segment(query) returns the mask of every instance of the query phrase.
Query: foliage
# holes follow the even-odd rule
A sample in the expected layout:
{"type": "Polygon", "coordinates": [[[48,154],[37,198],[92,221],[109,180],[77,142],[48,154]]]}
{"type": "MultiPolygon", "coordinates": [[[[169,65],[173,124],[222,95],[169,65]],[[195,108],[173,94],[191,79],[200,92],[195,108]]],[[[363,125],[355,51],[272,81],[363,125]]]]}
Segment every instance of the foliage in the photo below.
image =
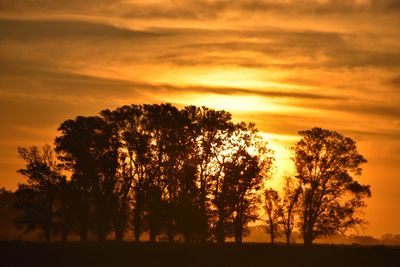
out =
{"type": "Polygon", "coordinates": [[[358,153],[355,141],[336,132],[314,127],[313,129],[299,132],[302,138],[294,147],[295,156],[294,159],[297,172],[297,177],[302,189],[300,208],[302,216],[300,224],[305,244],[311,244],[314,239],[321,236],[325,236],[340,232],[344,232],[358,224],[362,223],[362,220],[356,216],[356,210],[366,205],[363,199],[371,196],[370,186],[366,185],[362,185],[352,176],[358,176],[362,173],[361,164],[366,162],[365,158],[358,153]]]}
{"type": "Polygon", "coordinates": [[[290,237],[294,229],[296,224],[296,220],[298,219],[299,215],[299,210],[298,203],[301,196],[302,190],[298,181],[291,177],[287,176],[284,181],[283,194],[282,201],[280,206],[279,215],[280,224],[286,237],[286,242],[289,246],[290,242],[290,237]]]}
{"type": "Polygon", "coordinates": [[[27,182],[19,185],[15,195],[16,200],[15,205],[21,212],[16,221],[17,228],[23,228],[26,232],[33,231],[37,229],[42,231],[47,241],[50,240],[51,234],[55,229],[54,216],[55,218],[54,206],[59,195],[61,185],[66,182],[66,177],[61,174],[61,167],[57,164],[53,151],[49,145],[45,145],[42,150],[35,146],[28,148],[18,148],[19,155],[26,163],[25,168],[17,171],[27,178],[27,182]]]}
{"type": "Polygon", "coordinates": [[[105,240],[112,231],[116,240],[122,240],[127,230],[132,229],[138,243],[143,233],[148,231],[151,243],[160,240],[194,242],[216,241],[222,243],[233,237],[238,244],[248,232],[248,224],[259,220],[260,208],[263,204],[267,218],[267,227],[273,243],[280,227],[285,234],[287,243],[296,227],[303,232],[304,242],[310,245],[315,238],[345,231],[363,222],[355,214],[358,208],[365,206],[364,198],[371,195],[369,186],[359,184],[353,177],[361,174],[361,164],[367,162],[357,151],[354,141],[338,133],[318,128],[300,132],[302,138],[294,148],[295,155],[294,160],[297,173],[295,177],[286,177],[281,195],[270,188],[265,190],[266,181],[270,178],[274,156],[253,123],[234,123],[230,113],[202,107],[190,106],[180,109],[168,104],[123,106],[113,110],[102,110],[98,116],[81,116],[64,121],[58,129],[59,133],[55,140],[55,153],[47,144],[41,151],[36,147],[18,149],[20,157],[26,161],[26,167],[18,171],[27,178],[27,182],[20,185],[15,195],[17,208],[22,211],[16,223],[27,231],[41,230],[48,241],[53,234],[60,234],[64,242],[70,232],[79,233],[81,240],[87,240],[90,233],[96,234],[99,240],[105,240]],[[70,174],[69,179],[63,174],[70,174]]]}
{"type": "Polygon", "coordinates": [[[265,202],[264,206],[267,217],[266,222],[267,227],[266,228],[270,236],[271,240],[271,244],[274,244],[275,236],[276,238],[279,234],[278,229],[279,231],[279,220],[281,212],[282,207],[281,204],[281,199],[278,192],[277,191],[272,189],[273,188],[268,188],[265,192],[265,202]]]}
{"type": "Polygon", "coordinates": [[[86,239],[90,229],[94,229],[99,239],[103,239],[113,228],[116,239],[121,240],[131,221],[136,241],[140,241],[141,234],[148,230],[152,243],[161,237],[171,241],[182,238],[188,242],[202,242],[219,237],[220,242],[224,242],[226,236],[234,236],[240,243],[249,222],[257,218],[258,204],[260,200],[258,192],[268,175],[272,162],[272,154],[260,137],[254,125],[243,123],[236,124],[231,121],[231,114],[202,107],[190,106],[180,110],[169,104],[159,105],[134,105],[120,107],[113,111],[107,110],[101,111],[100,116],[80,117],[63,122],[59,128],[60,134],[56,139],[56,150],[65,169],[72,172],[71,184],[80,204],[77,211],[77,225],[82,239],[86,239]]]}

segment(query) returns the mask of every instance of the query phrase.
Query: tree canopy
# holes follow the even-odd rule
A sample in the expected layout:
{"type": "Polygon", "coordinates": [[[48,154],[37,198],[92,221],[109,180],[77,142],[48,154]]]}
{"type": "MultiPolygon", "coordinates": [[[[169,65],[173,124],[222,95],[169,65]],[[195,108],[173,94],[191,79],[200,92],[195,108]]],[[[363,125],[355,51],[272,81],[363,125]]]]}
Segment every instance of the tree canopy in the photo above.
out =
{"type": "Polygon", "coordinates": [[[355,141],[336,132],[316,127],[306,131],[300,131],[299,133],[302,138],[294,147],[295,156],[294,158],[297,174],[296,178],[299,180],[302,191],[300,207],[302,216],[300,224],[305,244],[311,244],[314,239],[321,236],[325,236],[340,232],[344,232],[363,221],[356,216],[356,209],[365,206],[364,198],[372,196],[369,185],[363,185],[356,181],[355,177],[361,175],[362,170],[361,165],[367,161],[357,150],[355,141]]]}
{"type": "Polygon", "coordinates": [[[319,128],[298,132],[302,138],[294,147],[294,161],[297,174],[286,178],[282,192],[264,188],[272,174],[274,154],[253,123],[234,122],[230,113],[202,107],[189,106],[180,109],[170,104],[128,105],[112,110],[104,110],[95,116],[79,116],[61,123],[54,150],[48,144],[41,150],[36,147],[19,148],[19,155],[27,164],[19,172],[27,178],[27,183],[20,184],[16,194],[16,207],[22,212],[16,223],[27,231],[40,229],[48,241],[53,234],[60,234],[64,242],[70,233],[77,233],[83,241],[94,235],[101,241],[112,235],[117,240],[122,240],[128,230],[132,230],[135,239],[138,243],[146,231],[151,242],[159,240],[193,242],[225,242],[228,237],[240,244],[248,233],[249,223],[259,221],[263,206],[268,217],[267,223],[272,242],[280,229],[284,231],[288,244],[293,230],[302,230],[305,244],[311,244],[315,238],[345,231],[362,222],[356,215],[356,209],[365,206],[364,198],[371,195],[369,186],[358,183],[354,178],[362,173],[361,165],[367,161],[357,151],[355,141],[336,132],[319,128]]]}

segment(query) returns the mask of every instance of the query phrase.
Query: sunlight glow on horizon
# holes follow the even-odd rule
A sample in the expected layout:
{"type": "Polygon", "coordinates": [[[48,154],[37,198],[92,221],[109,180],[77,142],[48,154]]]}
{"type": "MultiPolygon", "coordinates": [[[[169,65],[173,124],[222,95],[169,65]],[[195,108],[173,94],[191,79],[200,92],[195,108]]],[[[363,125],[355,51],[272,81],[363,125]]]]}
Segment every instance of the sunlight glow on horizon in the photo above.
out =
{"type": "Polygon", "coordinates": [[[161,82],[166,82],[173,81],[174,84],[186,86],[205,86],[226,88],[263,89],[270,87],[276,87],[274,88],[284,87],[282,84],[265,80],[279,77],[278,73],[271,73],[267,75],[263,72],[250,69],[235,67],[237,68],[215,67],[217,68],[207,69],[199,68],[191,69],[191,68],[180,70],[172,70],[166,73],[159,78],[161,82]]]}
{"type": "Polygon", "coordinates": [[[293,154],[290,150],[290,146],[294,146],[295,142],[299,139],[297,136],[292,136],[277,134],[272,134],[261,132],[259,133],[264,140],[268,142],[267,146],[274,151],[275,160],[273,164],[273,170],[272,174],[271,179],[266,182],[266,186],[274,188],[276,190],[281,190],[285,176],[292,175],[295,171],[294,164],[292,160],[293,154]]]}

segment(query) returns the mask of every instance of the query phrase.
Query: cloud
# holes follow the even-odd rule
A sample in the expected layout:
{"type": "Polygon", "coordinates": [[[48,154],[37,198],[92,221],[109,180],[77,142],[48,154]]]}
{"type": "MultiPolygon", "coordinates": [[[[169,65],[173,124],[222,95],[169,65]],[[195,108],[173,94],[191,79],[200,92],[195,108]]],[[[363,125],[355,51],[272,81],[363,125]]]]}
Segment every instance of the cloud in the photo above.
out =
{"type": "MultiPolygon", "coordinates": [[[[126,27],[117,27],[110,24],[86,21],[70,20],[9,20],[1,20],[0,31],[2,38],[3,49],[10,49],[13,43],[23,46],[24,42],[37,42],[26,49],[34,49],[42,44],[47,44],[49,49],[62,56],[74,56],[78,61],[89,63],[95,59],[87,56],[94,53],[99,55],[96,60],[110,60],[129,63],[173,64],[177,66],[194,66],[227,65],[251,68],[274,68],[281,69],[304,68],[312,69],[316,68],[335,69],[371,68],[394,69],[400,68],[400,53],[380,47],[365,47],[365,42],[373,41],[373,36],[367,40],[355,34],[348,34],[307,30],[302,31],[272,28],[266,28],[258,30],[202,30],[191,28],[151,28],[139,31],[126,27]],[[258,60],[254,61],[255,55],[258,60]]],[[[32,56],[43,51],[33,51],[32,56]]]]}
{"type": "Polygon", "coordinates": [[[379,103],[373,99],[368,100],[360,98],[350,97],[350,96],[346,98],[344,97],[339,101],[320,102],[314,101],[299,101],[293,104],[294,106],[324,111],[328,111],[335,112],[337,116],[341,116],[337,113],[347,113],[359,116],[367,117],[371,118],[372,117],[376,118],[377,117],[391,120],[396,119],[400,117],[400,106],[397,104],[395,99],[386,99],[384,104],[383,102],[379,103]]]}
{"type": "Polygon", "coordinates": [[[384,126],[384,122],[379,117],[374,125],[364,124],[361,121],[356,124],[352,123],[357,116],[348,115],[344,116],[339,116],[338,113],[334,113],[329,116],[318,116],[311,114],[288,114],[264,112],[259,112],[256,114],[241,114],[241,119],[255,122],[258,128],[265,132],[282,135],[295,136],[297,135],[298,131],[310,129],[316,126],[334,130],[349,136],[359,141],[366,141],[370,140],[379,141],[400,141],[400,130],[395,127],[389,128],[384,126]]]}
{"type": "Polygon", "coordinates": [[[216,87],[198,87],[193,86],[189,87],[180,88],[176,87],[168,87],[174,90],[187,91],[187,90],[195,92],[204,93],[210,93],[226,95],[253,95],[262,97],[273,98],[292,98],[301,99],[324,100],[337,100],[344,99],[340,96],[336,96],[312,93],[291,91],[278,90],[262,89],[255,90],[253,89],[238,88],[216,87]]]}
{"type": "Polygon", "coordinates": [[[72,11],[76,13],[83,13],[81,14],[93,13],[104,8],[114,5],[124,1],[116,0],[87,0],[83,1],[77,0],[59,0],[55,1],[49,0],[16,0],[10,1],[4,0],[0,0],[0,12],[7,14],[11,12],[22,13],[28,13],[41,12],[46,13],[50,11],[55,12],[53,13],[67,12],[67,13],[72,11]]]}
{"type": "Polygon", "coordinates": [[[43,96],[51,94],[51,99],[68,99],[67,96],[75,96],[82,97],[83,95],[93,97],[99,96],[104,97],[115,96],[120,98],[124,98],[130,95],[144,93],[144,91],[170,93],[190,93],[190,92],[227,95],[253,95],[261,97],[274,98],[289,98],[319,100],[339,100],[344,99],[340,96],[303,92],[269,88],[262,89],[240,88],[213,86],[178,86],[170,84],[166,84],[148,83],[125,80],[98,77],[65,71],[66,70],[54,70],[54,66],[32,61],[14,61],[0,60],[0,76],[3,80],[8,80],[7,84],[0,87],[0,91],[5,95],[25,96],[33,92],[33,96],[43,96]]]}
{"type": "Polygon", "coordinates": [[[236,52],[245,51],[258,53],[267,58],[261,63],[249,63],[250,60],[237,60],[236,64],[258,67],[266,67],[289,68],[297,67],[306,68],[361,68],[365,67],[382,68],[387,68],[391,69],[400,67],[400,53],[396,52],[380,50],[385,48],[366,49],[357,47],[354,42],[363,42],[356,35],[331,32],[305,31],[295,31],[270,29],[272,30],[249,31],[243,32],[220,32],[221,36],[228,35],[241,36],[235,41],[224,42],[224,41],[200,43],[193,43],[181,46],[174,50],[163,55],[160,59],[173,61],[178,63],[190,64],[189,55],[193,55],[196,51],[204,54],[204,57],[197,57],[198,61],[205,60],[205,62],[225,62],[235,65],[235,59],[225,60],[223,53],[219,57],[214,55],[213,52],[225,53],[231,55],[231,52],[236,52]],[[258,41],[241,41],[250,37],[254,38],[258,38],[258,41]],[[274,62],[279,59],[280,63],[269,63],[274,62]]]}
{"type": "Polygon", "coordinates": [[[128,11],[124,12],[122,16],[130,18],[153,19],[190,19],[194,20],[215,19],[234,14],[245,14],[249,16],[259,15],[274,14],[303,15],[336,15],[373,14],[389,14],[400,12],[400,4],[395,0],[385,0],[381,1],[377,0],[368,1],[336,0],[329,1],[307,0],[286,1],[256,0],[246,0],[230,1],[226,0],[206,1],[186,1],[161,1],[156,3],[144,4],[133,3],[125,6],[128,11]]]}
{"type": "Polygon", "coordinates": [[[159,34],[154,32],[144,31],[137,31],[130,29],[118,27],[108,24],[104,24],[87,21],[69,20],[50,20],[8,19],[2,19],[0,22],[0,32],[3,42],[7,40],[24,41],[30,41],[48,39],[55,41],[58,39],[104,39],[111,40],[115,38],[120,39],[156,38],[159,34]]]}
{"type": "Polygon", "coordinates": [[[0,0],[0,13],[7,14],[47,14],[51,13],[56,14],[77,14],[95,16],[104,16],[109,15],[116,17],[134,19],[145,19],[194,20],[194,21],[219,19],[231,16],[235,17],[239,17],[244,14],[249,17],[282,14],[301,16],[320,15],[318,16],[331,15],[344,15],[371,14],[375,15],[380,14],[387,14],[395,16],[400,10],[400,3],[396,0],[367,0],[363,1],[353,0],[329,0],[325,1],[311,0],[292,0],[288,1],[270,0],[239,0],[235,1],[223,0],[209,0],[205,1],[191,0],[171,0],[149,1],[93,0],[82,1],[76,0],[61,0],[57,1],[47,0],[16,0],[10,1],[4,0],[0,0]]]}
{"type": "Polygon", "coordinates": [[[400,90],[400,75],[397,75],[393,77],[385,82],[385,84],[390,86],[398,90],[400,90]]]}

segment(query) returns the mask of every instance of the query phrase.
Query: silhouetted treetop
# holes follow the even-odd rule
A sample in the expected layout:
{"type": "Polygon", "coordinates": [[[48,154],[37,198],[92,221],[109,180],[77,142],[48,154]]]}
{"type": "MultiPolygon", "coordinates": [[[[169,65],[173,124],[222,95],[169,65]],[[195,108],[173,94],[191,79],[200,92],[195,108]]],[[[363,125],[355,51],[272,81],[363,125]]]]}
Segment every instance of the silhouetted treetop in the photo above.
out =
{"type": "Polygon", "coordinates": [[[66,177],[61,172],[61,168],[56,161],[55,154],[49,145],[45,145],[41,150],[35,146],[27,148],[18,148],[19,155],[26,163],[26,167],[17,171],[27,178],[26,183],[19,184],[15,196],[16,198],[15,207],[21,211],[20,215],[16,218],[16,224],[18,228],[24,229],[24,231],[29,232],[37,229],[41,230],[47,241],[49,241],[53,232],[55,231],[55,217],[56,213],[54,208],[57,200],[60,195],[60,189],[62,184],[66,182],[66,177]]]}
{"type": "Polygon", "coordinates": [[[15,196],[16,206],[22,212],[16,223],[27,231],[41,230],[48,241],[56,233],[65,241],[70,233],[77,233],[83,241],[94,235],[101,241],[112,236],[117,240],[122,241],[128,230],[132,230],[135,240],[140,243],[143,233],[148,232],[150,243],[160,240],[194,242],[216,242],[223,243],[230,237],[240,244],[248,233],[248,224],[260,220],[260,211],[264,206],[268,219],[268,228],[273,243],[280,227],[285,232],[287,244],[294,229],[302,231],[305,243],[310,245],[315,238],[345,231],[363,222],[354,212],[365,205],[364,198],[371,195],[369,186],[361,184],[354,178],[362,173],[361,165],[367,161],[358,153],[355,141],[336,132],[318,128],[299,132],[302,138],[294,147],[296,175],[287,178],[282,192],[264,188],[271,177],[275,155],[258,131],[254,123],[234,122],[229,112],[202,107],[188,106],[180,109],[170,104],[127,105],[111,110],[104,110],[94,116],[80,116],[65,121],[59,126],[54,149],[47,145],[41,150],[36,147],[18,149],[19,155],[26,163],[25,168],[18,171],[27,178],[26,183],[20,184],[15,196]]]}
{"type": "Polygon", "coordinates": [[[295,157],[294,159],[298,178],[303,192],[300,206],[302,215],[303,213],[301,224],[305,243],[310,244],[316,237],[329,235],[338,232],[344,232],[358,224],[363,223],[361,219],[357,217],[355,213],[356,209],[366,205],[363,199],[371,196],[370,185],[361,185],[353,177],[361,175],[362,170],[361,165],[366,162],[365,158],[358,153],[355,141],[336,132],[327,130],[320,128],[313,128],[310,130],[298,132],[302,138],[294,147],[295,157]]]}
{"type": "Polygon", "coordinates": [[[120,107],[114,110],[102,110],[98,116],[80,117],[63,122],[59,128],[60,133],[55,142],[59,158],[65,168],[72,172],[71,185],[75,186],[80,201],[77,226],[80,230],[81,238],[86,239],[89,231],[94,228],[99,238],[104,239],[106,234],[113,228],[116,239],[121,239],[131,220],[135,237],[138,242],[142,233],[148,229],[151,241],[155,242],[159,238],[171,241],[181,238],[189,242],[202,242],[216,238],[223,243],[226,237],[235,236],[236,241],[240,243],[249,222],[257,219],[257,211],[260,200],[257,192],[263,185],[263,181],[269,177],[269,171],[272,165],[272,153],[259,135],[255,125],[250,123],[234,123],[229,112],[200,107],[190,106],[179,109],[170,104],[153,105],[130,105],[120,107]]]}

